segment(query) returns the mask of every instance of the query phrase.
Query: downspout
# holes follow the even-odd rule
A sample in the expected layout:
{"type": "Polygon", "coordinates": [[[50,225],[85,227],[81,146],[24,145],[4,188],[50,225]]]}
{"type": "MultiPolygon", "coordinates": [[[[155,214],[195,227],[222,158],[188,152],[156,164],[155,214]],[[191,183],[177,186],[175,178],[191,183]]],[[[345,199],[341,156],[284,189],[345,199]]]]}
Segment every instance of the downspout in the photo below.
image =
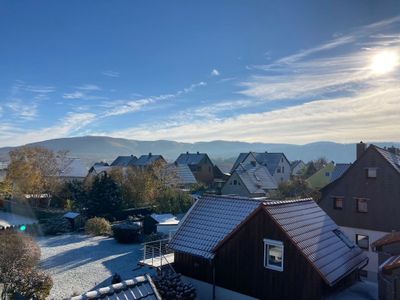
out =
{"type": "Polygon", "coordinates": [[[212,272],[212,280],[213,284],[212,289],[212,300],[216,300],[216,280],[215,267],[214,258],[209,262],[211,262],[212,272]]]}

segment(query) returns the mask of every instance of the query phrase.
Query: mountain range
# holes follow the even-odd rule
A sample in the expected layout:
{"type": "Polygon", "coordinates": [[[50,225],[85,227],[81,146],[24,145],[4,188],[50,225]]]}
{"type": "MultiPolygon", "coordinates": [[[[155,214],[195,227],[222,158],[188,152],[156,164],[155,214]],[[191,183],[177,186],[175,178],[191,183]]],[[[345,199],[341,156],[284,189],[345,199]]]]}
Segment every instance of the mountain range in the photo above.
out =
{"type": "MultiPolygon", "coordinates": [[[[324,157],[335,162],[353,162],[355,159],[355,144],[346,144],[331,142],[316,142],[302,145],[288,144],[264,143],[251,143],[232,141],[215,141],[205,142],[187,143],[164,140],[150,141],[144,141],[98,136],[85,136],[83,137],[75,137],[47,140],[26,145],[28,146],[39,146],[47,148],[54,151],[68,150],[71,156],[79,157],[89,166],[97,161],[104,161],[111,162],[119,155],[134,155],[138,156],[149,153],[158,154],[162,154],[164,158],[170,161],[174,161],[180,153],[188,152],[204,152],[209,154],[216,164],[221,165],[224,169],[229,168],[240,152],[256,151],[257,152],[283,152],[289,160],[295,160],[300,159],[306,162],[320,157],[324,157]]],[[[15,147],[4,147],[0,149],[0,161],[9,161],[8,152],[15,147]]],[[[400,143],[384,142],[373,144],[383,147],[388,147],[393,145],[399,147],[400,143]]]]}

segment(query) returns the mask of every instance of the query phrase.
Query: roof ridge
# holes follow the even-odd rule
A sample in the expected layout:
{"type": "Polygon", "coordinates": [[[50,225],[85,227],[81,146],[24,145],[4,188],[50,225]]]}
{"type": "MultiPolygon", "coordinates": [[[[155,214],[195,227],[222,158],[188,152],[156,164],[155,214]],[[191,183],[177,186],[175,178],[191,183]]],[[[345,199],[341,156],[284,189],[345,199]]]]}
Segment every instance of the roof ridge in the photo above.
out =
{"type": "Polygon", "coordinates": [[[293,203],[305,202],[310,201],[314,201],[313,198],[309,197],[309,198],[289,199],[285,200],[270,200],[268,199],[265,204],[266,206],[275,205],[281,205],[293,203]]]}

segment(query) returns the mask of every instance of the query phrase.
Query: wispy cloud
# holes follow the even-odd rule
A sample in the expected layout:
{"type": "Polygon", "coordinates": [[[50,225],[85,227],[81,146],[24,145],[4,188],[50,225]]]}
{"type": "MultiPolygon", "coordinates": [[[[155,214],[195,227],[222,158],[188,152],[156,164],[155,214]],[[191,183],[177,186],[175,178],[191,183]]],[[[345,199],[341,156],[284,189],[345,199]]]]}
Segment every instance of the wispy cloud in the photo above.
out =
{"type": "Polygon", "coordinates": [[[167,127],[151,126],[147,125],[124,130],[105,133],[113,136],[146,140],[153,140],[169,138],[174,140],[190,142],[220,139],[229,140],[237,140],[253,142],[260,141],[291,143],[305,143],[320,140],[333,140],[341,142],[354,142],[362,139],[378,141],[397,140],[400,126],[397,121],[400,116],[398,109],[398,98],[400,87],[393,88],[389,83],[384,89],[372,89],[365,91],[356,97],[346,97],[316,101],[263,113],[244,114],[224,119],[205,118],[193,122],[167,127]]]}
{"type": "Polygon", "coordinates": [[[62,94],[64,95],[62,97],[65,99],[83,99],[85,96],[86,95],[82,92],[76,91],[74,92],[62,94]]]}
{"type": "Polygon", "coordinates": [[[108,111],[104,113],[105,117],[121,115],[129,113],[137,112],[147,105],[158,103],[158,102],[167,100],[172,99],[191,92],[197,88],[206,85],[202,80],[201,82],[193,84],[185,88],[174,93],[148,97],[135,100],[119,100],[115,108],[108,111]]]}
{"type": "Polygon", "coordinates": [[[79,86],[75,87],[76,90],[72,92],[64,93],[62,97],[65,99],[86,100],[96,100],[107,99],[107,97],[98,95],[94,95],[92,94],[103,90],[98,85],[92,84],[86,84],[79,86]]]}
{"type": "Polygon", "coordinates": [[[76,87],[77,89],[85,91],[100,91],[101,89],[98,85],[92,84],[86,84],[76,87]]]}
{"type": "Polygon", "coordinates": [[[69,113],[54,126],[42,129],[35,130],[17,127],[13,124],[4,124],[0,125],[0,145],[5,145],[12,146],[23,145],[28,143],[74,135],[74,134],[78,133],[89,124],[96,120],[96,115],[89,113],[69,113]]]}
{"type": "Polygon", "coordinates": [[[14,117],[18,119],[27,121],[34,120],[37,116],[38,112],[37,105],[36,103],[30,103],[30,104],[22,102],[20,99],[15,99],[5,104],[5,106],[11,113],[14,117]]]}
{"type": "Polygon", "coordinates": [[[150,123],[132,128],[106,133],[119,137],[132,137],[145,140],[170,139],[189,142],[220,139],[229,140],[282,142],[287,143],[305,143],[320,140],[333,140],[341,142],[354,142],[361,139],[379,141],[398,140],[400,131],[398,101],[400,97],[400,87],[398,83],[399,70],[385,74],[378,74],[371,69],[371,57],[383,50],[395,51],[400,54],[399,30],[389,35],[376,36],[378,31],[383,29],[387,26],[391,27],[400,22],[400,17],[362,27],[346,35],[337,36],[331,41],[277,60],[268,65],[254,66],[258,73],[239,84],[240,89],[239,93],[248,98],[238,101],[225,101],[192,109],[191,114],[186,115],[182,112],[183,117],[155,125],[150,123]],[[246,108],[256,104],[260,109],[254,113],[240,113],[240,108],[235,115],[221,116],[217,113],[236,106],[246,108]],[[268,102],[286,99],[279,108],[268,109],[268,102]]]}
{"type": "Polygon", "coordinates": [[[116,78],[120,77],[120,73],[115,71],[107,70],[105,71],[104,71],[101,73],[105,76],[116,78]]]}
{"type": "Polygon", "coordinates": [[[217,69],[213,69],[211,72],[211,76],[220,76],[220,73],[217,69]]]}

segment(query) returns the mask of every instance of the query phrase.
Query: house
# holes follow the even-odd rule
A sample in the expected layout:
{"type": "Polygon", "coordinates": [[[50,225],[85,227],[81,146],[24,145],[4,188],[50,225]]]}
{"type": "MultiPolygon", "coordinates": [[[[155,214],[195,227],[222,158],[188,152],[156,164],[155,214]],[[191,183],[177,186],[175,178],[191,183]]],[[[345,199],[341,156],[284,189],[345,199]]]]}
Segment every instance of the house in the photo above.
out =
{"type": "Polygon", "coordinates": [[[240,153],[231,170],[231,174],[237,169],[240,164],[247,165],[256,162],[261,165],[266,166],[268,170],[273,177],[277,183],[283,182],[289,180],[291,175],[291,169],[289,160],[286,157],[284,153],[272,153],[266,152],[262,153],[252,152],[247,153],[240,153]]]}
{"type": "Polygon", "coordinates": [[[118,156],[111,164],[112,167],[124,167],[133,166],[133,164],[137,159],[137,157],[133,155],[129,155],[131,156],[118,156]]]}
{"type": "Polygon", "coordinates": [[[400,156],[395,154],[395,150],[383,149],[374,145],[368,146],[361,142],[356,146],[357,159],[339,178],[321,189],[321,199],[319,204],[326,213],[341,227],[343,231],[365,251],[369,258],[369,263],[366,268],[368,279],[376,281],[378,269],[378,255],[370,250],[370,244],[391,232],[400,230],[400,176],[400,156]]]}
{"type": "Polygon", "coordinates": [[[163,181],[169,186],[174,186],[178,187],[182,189],[189,189],[193,186],[197,184],[197,181],[193,174],[188,165],[172,163],[167,165],[165,169],[163,169],[162,176],[163,181]]]}
{"type": "Polygon", "coordinates": [[[347,170],[351,165],[351,163],[337,163],[334,168],[334,169],[331,174],[330,182],[334,181],[341,177],[347,170]]]}
{"type": "Polygon", "coordinates": [[[290,166],[291,168],[291,175],[294,176],[301,176],[304,172],[306,168],[306,164],[301,160],[295,160],[297,161],[293,161],[290,166]]]}
{"type": "Polygon", "coordinates": [[[206,196],[199,199],[181,222],[169,245],[174,252],[174,268],[196,287],[199,299],[320,299],[346,285],[354,282],[357,278],[359,270],[367,263],[368,259],[360,248],[351,242],[328,215],[311,199],[304,199],[281,201],[263,201],[251,198],[219,196],[206,196]]]}
{"type": "Polygon", "coordinates": [[[104,162],[97,162],[90,168],[88,172],[88,176],[95,176],[106,173],[107,172],[111,169],[111,167],[108,163],[104,162]]]}
{"type": "Polygon", "coordinates": [[[267,167],[259,164],[255,161],[250,164],[245,165],[241,164],[238,166],[224,185],[221,191],[221,195],[235,195],[249,197],[263,197],[268,196],[271,191],[276,190],[278,186],[275,180],[269,172],[267,167]]]}
{"type": "Polygon", "coordinates": [[[65,181],[70,181],[75,180],[82,181],[86,178],[88,171],[85,165],[81,160],[80,158],[72,157],[57,157],[56,160],[58,168],[58,178],[65,181]]]}
{"type": "Polygon", "coordinates": [[[378,272],[379,299],[394,300],[400,300],[400,232],[396,231],[388,234],[376,241],[371,245],[372,250],[378,253],[378,263],[379,267],[378,272]]]}
{"type": "Polygon", "coordinates": [[[179,221],[174,215],[170,214],[158,214],[152,213],[154,214],[149,215],[144,218],[143,222],[144,234],[159,233],[168,234],[176,230],[178,226],[179,222],[179,221]]]}
{"type": "Polygon", "coordinates": [[[150,167],[156,165],[166,165],[167,163],[165,159],[164,159],[162,155],[154,155],[151,153],[147,154],[149,155],[142,155],[136,160],[131,164],[136,167],[145,168],[150,167]]]}
{"type": "Polygon", "coordinates": [[[187,164],[198,182],[209,185],[213,184],[214,176],[213,170],[214,166],[209,156],[205,153],[191,153],[187,152],[179,155],[175,162],[177,164],[187,164]]]}
{"type": "Polygon", "coordinates": [[[215,193],[217,194],[221,194],[221,191],[224,185],[228,180],[230,178],[230,174],[222,172],[222,170],[216,165],[214,165],[213,170],[214,179],[212,187],[215,189],[215,193]]]}
{"type": "Polygon", "coordinates": [[[79,296],[72,297],[71,300],[82,300],[109,299],[114,299],[135,300],[139,299],[154,300],[160,300],[162,299],[156,288],[153,281],[150,276],[151,275],[146,274],[143,276],[139,276],[133,279],[123,281],[120,283],[114,284],[110,286],[101,288],[91,291],[79,296]]]}
{"type": "Polygon", "coordinates": [[[331,180],[331,176],[335,168],[334,162],[330,162],[322,168],[308,178],[307,177],[306,181],[309,185],[311,187],[315,189],[320,189],[327,185],[331,180]]]}

